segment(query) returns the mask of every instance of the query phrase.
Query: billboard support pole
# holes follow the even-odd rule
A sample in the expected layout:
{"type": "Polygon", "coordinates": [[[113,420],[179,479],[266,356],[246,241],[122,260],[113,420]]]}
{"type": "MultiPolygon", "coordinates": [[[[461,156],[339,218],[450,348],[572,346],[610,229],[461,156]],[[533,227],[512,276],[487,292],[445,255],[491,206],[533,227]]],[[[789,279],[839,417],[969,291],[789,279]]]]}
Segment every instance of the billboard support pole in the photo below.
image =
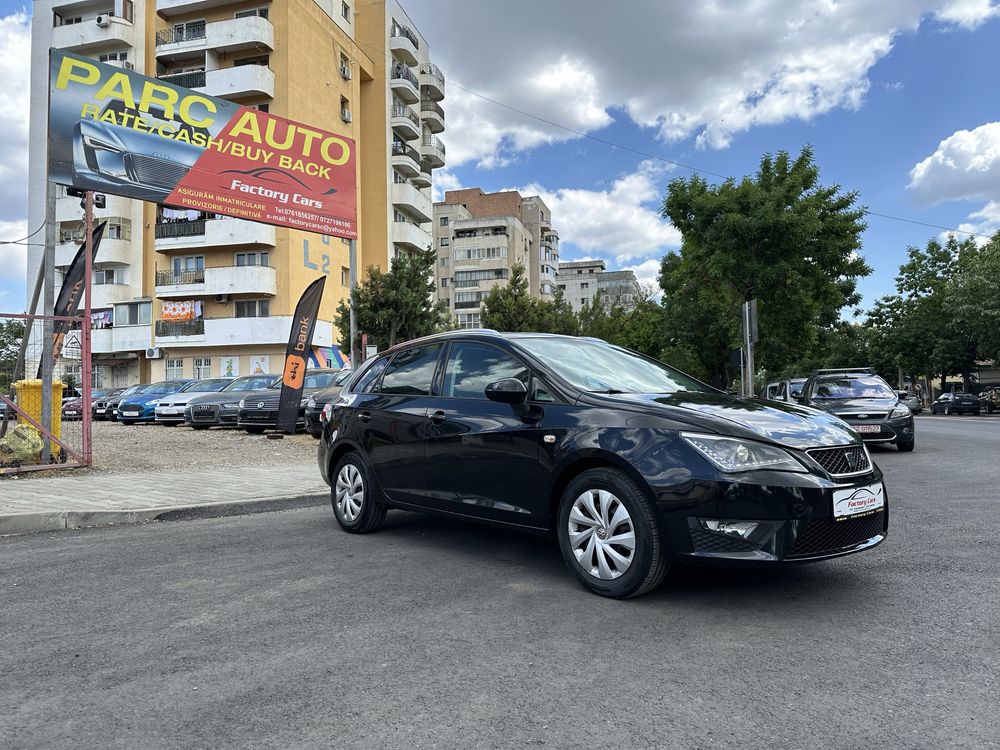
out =
{"type": "Polygon", "coordinates": [[[354,292],[357,285],[357,265],[356,240],[351,239],[349,242],[349,270],[350,292],[349,306],[350,314],[350,363],[352,371],[356,371],[358,362],[355,343],[357,338],[357,317],[354,302],[354,292]]]}
{"type": "Polygon", "coordinates": [[[91,370],[91,319],[93,268],[93,226],[94,192],[87,190],[85,196],[85,225],[86,237],[85,244],[84,313],[81,325],[81,384],[83,445],[82,443],[83,463],[88,466],[92,464],[91,425],[92,414],[91,405],[92,391],[91,370]]]}
{"type": "MultiPolygon", "coordinates": [[[[56,227],[55,223],[56,203],[56,185],[46,178],[46,212],[45,239],[42,265],[44,274],[43,287],[43,315],[54,316],[55,294],[54,290],[56,227]]],[[[54,363],[53,351],[54,325],[51,318],[47,317],[43,324],[42,371],[42,395],[41,423],[47,431],[52,429],[52,418],[54,405],[52,401],[52,387],[54,363]]],[[[49,438],[43,435],[43,448],[41,454],[41,464],[49,463],[51,455],[51,444],[49,438]]]]}

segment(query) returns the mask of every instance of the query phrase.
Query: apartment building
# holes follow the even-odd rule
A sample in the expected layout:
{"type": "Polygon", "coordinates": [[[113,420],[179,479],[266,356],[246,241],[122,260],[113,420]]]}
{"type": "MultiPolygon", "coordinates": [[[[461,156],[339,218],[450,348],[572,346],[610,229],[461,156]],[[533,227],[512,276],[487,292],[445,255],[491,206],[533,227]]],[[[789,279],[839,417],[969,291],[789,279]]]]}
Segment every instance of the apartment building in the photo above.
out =
{"type": "MultiPolygon", "coordinates": [[[[430,60],[428,47],[398,3],[344,0],[39,0],[35,5],[32,33],[31,133],[29,147],[29,222],[36,226],[44,220],[47,52],[51,45],[353,138],[357,145],[358,263],[361,276],[371,266],[387,267],[394,254],[431,245],[431,170],[444,164],[444,147],[437,136],[444,128],[444,76],[430,60]]],[[[328,281],[314,337],[314,365],[340,361],[333,321],[338,304],[349,294],[349,244],[343,239],[110,196],[95,216],[109,225],[95,263],[93,357],[95,386],[110,386],[164,378],[246,374],[280,369],[295,306],[304,287],[323,274],[328,281]]],[[[66,269],[83,234],[79,200],[60,193],[57,203],[57,271],[66,269]]],[[[32,287],[40,257],[29,258],[28,287],[32,287]]]]}
{"type": "Polygon", "coordinates": [[[564,297],[572,306],[575,312],[579,312],[585,304],[593,305],[596,298],[606,306],[619,305],[628,310],[633,309],[639,300],[640,286],[634,272],[629,270],[619,271],[607,271],[605,260],[589,260],[558,263],[558,287],[563,291],[564,297]]]}
{"type": "Polygon", "coordinates": [[[555,293],[558,262],[558,234],[552,227],[550,210],[538,196],[522,197],[516,190],[486,194],[479,187],[446,192],[444,201],[434,204],[433,240],[438,256],[436,268],[436,298],[447,302],[452,314],[463,328],[480,328],[482,301],[492,287],[506,284],[515,265],[524,265],[530,294],[536,298],[546,298],[555,293]]]}

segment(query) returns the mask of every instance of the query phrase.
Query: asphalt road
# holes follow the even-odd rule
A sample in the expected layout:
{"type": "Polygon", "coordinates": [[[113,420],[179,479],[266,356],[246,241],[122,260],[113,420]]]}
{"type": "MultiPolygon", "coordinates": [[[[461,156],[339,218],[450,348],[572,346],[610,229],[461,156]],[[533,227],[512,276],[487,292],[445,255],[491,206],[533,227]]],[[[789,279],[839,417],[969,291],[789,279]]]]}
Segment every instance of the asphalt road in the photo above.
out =
{"type": "Polygon", "coordinates": [[[758,574],[675,568],[657,593],[624,603],[584,593],[564,568],[555,545],[539,537],[391,512],[384,531],[363,538],[340,533],[327,507],[255,515],[6,538],[0,547],[0,747],[161,747],[440,747],[913,748],[1000,748],[1000,547],[997,543],[1000,415],[993,417],[919,417],[916,452],[877,451],[875,457],[886,473],[892,506],[890,538],[877,550],[832,562],[758,574]]]}

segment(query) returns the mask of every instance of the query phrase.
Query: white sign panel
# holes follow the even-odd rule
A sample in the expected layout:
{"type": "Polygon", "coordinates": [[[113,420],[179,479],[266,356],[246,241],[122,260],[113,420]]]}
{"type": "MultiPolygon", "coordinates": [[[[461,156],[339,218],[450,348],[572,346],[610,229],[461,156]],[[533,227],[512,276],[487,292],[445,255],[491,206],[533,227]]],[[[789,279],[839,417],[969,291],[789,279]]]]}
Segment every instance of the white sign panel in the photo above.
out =
{"type": "Polygon", "coordinates": [[[885,503],[883,483],[877,483],[868,486],[834,491],[833,496],[833,504],[834,518],[839,519],[872,513],[882,508],[885,503]]]}

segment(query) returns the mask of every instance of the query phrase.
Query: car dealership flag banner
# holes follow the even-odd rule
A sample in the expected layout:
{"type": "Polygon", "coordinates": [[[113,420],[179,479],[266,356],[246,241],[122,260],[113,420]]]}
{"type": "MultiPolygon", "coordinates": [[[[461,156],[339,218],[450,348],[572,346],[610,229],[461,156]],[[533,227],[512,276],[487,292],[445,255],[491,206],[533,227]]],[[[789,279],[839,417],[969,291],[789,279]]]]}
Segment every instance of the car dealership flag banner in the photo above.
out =
{"type": "Polygon", "coordinates": [[[50,53],[49,179],[60,184],[356,240],[356,147],[352,139],[171,84],[169,80],[152,78],[53,48],[50,53]]]}
{"type": "Polygon", "coordinates": [[[303,293],[296,307],[285,357],[276,426],[278,430],[294,434],[299,413],[301,397],[315,326],[324,289],[326,278],[324,275],[311,283],[303,293]]]}

